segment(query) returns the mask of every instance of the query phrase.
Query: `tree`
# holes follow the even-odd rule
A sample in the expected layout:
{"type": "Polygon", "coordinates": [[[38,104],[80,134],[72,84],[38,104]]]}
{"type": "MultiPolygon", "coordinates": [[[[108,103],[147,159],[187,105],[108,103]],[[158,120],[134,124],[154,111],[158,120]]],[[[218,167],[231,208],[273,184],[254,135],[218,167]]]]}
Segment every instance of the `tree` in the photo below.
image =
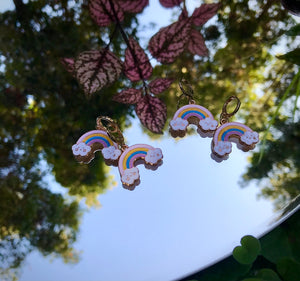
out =
{"type": "MultiPolygon", "coordinates": [[[[100,0],[89,3],[108,4],[107,12],[103,11],[103,6],[94,7],[108,22],[100,22],[88,2],[42,0],[30,1],[26,4],[21,0],[14,0],[16,10],[0,14],[0,47],[1,63],[0,88],[1,93],[0,113],[1,127],[0,131],[1,187],[3,196],[0,203],[8,209],[0,215],[3,228],[1,235],[5,259],[11,254],[11,261],[7,266],[17,266],[31,249],[38,248],[44,255],[53,252],[68,258],[73,251],[72,246],[78,227],[78,204],[51,192],[42,180],[43,176],[39,168],[41,161],[45,162],[58,183],[67,188],[68,192],[79,199],[88,198],[88,204],[96,204],[95,199],[113,183],[101,156],[97,158],[87,166],[79,165],[74,161],[71,150],[74,140],[85,132],[94,128],[96,116],[107,115],[117,120],[121,130],[129,126],[128,117],[137,115],[146,127],[145,133],[157,138],[161,136],[156,133],[167,129],[168,122],[176,110],[178,87],[171,79],[177,81],[183,77],[193,86],[196,102],[206,107],[216,116],[220,114],[224,101],[233,94],[237,95],[243,103],[238,117],[255,130],[263,132],[276,111],[276,107],[296,72],[296,67],[273,58],[269,49],[275,47],[283,35],[295,22],[276,1],[222,1],[222,5],[203,4],[189,15],[185,7],[186,1],[160,1],[163,5],[174,9],[177,20],[153,35],[149,42],[149,51],[158,61],[154,68],[149,62],[148,56],[140,46],[138,38],[139,24],[133,9],[126,0],[117,2],[100,0]],[[85,84],[86,69],[82,68],[87,63],[84,54],[99,59],[109,56],[118,70],[105,83],[92,88],[97,79],[88,78],[94,83],[85,84]],[[216,12],[218,17],[212,23],[207,22],[216,12]],[[257,84],[264,92],[263,96],[256,92],[257,84]],[[11,210],[12,202],[23,208],[11,210]],[[27,243],[26,252],[21,252],[23,243],[27,243]],[[145,111],[150,112],[146,118],[141,117],[145,111]],[[165,39],[166,34],[173,34],[170,38],[165,39]],[[155,119],[158,111],[161,119],[155,119]],[[169,51],[176,45],[176,51],[169,51]],[[120,65],[125,67],[120,73],[120,65]]],[[[284,114],[280,112],[276,125],[277,131],[290,128],[283,142],[275,133],[267,142],[266,152],[272,152],[272,142],[275,147],[284,147],[293,139],[293,154],[285,153],[294,161],[290,168],[297,173],[288,180],[296,186],[298,176],[295,137],[298,133],[298,125],[284,118],[284,114]]],[[[265,153],[261,163],[269,167],[282,160],[265,153]]],[[[295,43],[295,37],[288,37],[285,43],[290,47],[295,43]]],[[[148,1],[137,1],[140,12],[148,1]]],[[[261,169],[260,179],[268,175],[268,169],[261,169]]],[[[256,163],[258,155],[254,154],[251,167],[257,168],[256,163]]],[[[257,173],[253,172],[245,179],[258,178],[257,173]]],[[[281,178],[275,183],[278,188],[283,184],[281,178]]],[[[291,91],[289,98],[295,100],[295,91],[291,91]]],[[[298,192],[293,190],[292,196],[298,192]]]]}

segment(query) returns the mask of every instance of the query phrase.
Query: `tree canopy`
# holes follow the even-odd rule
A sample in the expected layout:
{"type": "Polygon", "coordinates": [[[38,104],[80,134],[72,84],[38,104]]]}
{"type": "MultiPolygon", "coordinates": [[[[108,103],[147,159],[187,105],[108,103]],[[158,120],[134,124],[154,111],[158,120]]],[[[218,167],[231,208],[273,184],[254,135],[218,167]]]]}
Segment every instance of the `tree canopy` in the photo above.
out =
{"type": "MultiPolygon", "coordinates": [[[[299,69],[299,50],[295,47],[299,34],[295,21],[277,1],[270,0],[258,1],[237,0],[233,1],[223,1],[219,4],[203,1],[204,6],[197,8],[190,15],[185,8],[187,1],[160,1],[164,7],[172,7],[176,20],[149,38],[149,45],[147,53],[139,45],[142,16],[136,17],[146,6],[148,1],[133,1],[138,9],[128,5],[128,1],[103,1],[40,0],[30,1],[14,0],[15,10],[0,13],[0,115],[1,125],[0,132],[1,200],[1,248],[0,261],[4,267],[17,267],[29,251],[36,248],[46,255],[52,252],[60,255],[67,261],[76,260],[76,253],[72,247],[78,228],[80,210],[78,200],[85,197],[90,205],[96,204],[96,197],[114,183],[108,169],[100,156],[88,165],[79,165],[74,161],[71,149],[75,137],[94,128],[97,116],[106,114],[117,121],[122,130],[130,125],[129,117],[138,117],[145,128],[145,132],[155,139],[162,136],[155,133],[167,131],[167,124],[176,109],[178,94],[178,81],[183,77],[192,85],[196,102],[207,107],[214,115],[218,116],[225,100],[232,95],[237,95],[243,104],[238,117],[263,136],[271,121],[274,125],[267,131],[266,140],[251,157],[248,170],[243,177],[245,183],[253,179],[260,180],[262,185],[262,195],[278,200],[278,208],[299,194],[300,168],[298,142],[300,131],[297,98],[299,94],[299,78],[285,94],[299,69]],[[108,55],[114,58],[114,63],[120,71],[107,74],[106,80],[91,76],[86,85],[86,65],[92,67],[91,60],[103,60],[108,55]],[[44,171],[52,173],[56,181],[68,190],[69,197],[53,193],[43,179],[44,171]],[[291,52],[280,58],[274,57],[274,50],[282,45],[291,52]],[[148,58],[150,54],[157,60],[152,66],[148,58]],[[128,96],[137,94],[133,98],[134,102],[128,102],[128,96]],[[99,81],[105,81],[103,86],[99,81]]],[[[96,62],[97,77],[108,70],[98,71],[100,67],[96,62]]]]}

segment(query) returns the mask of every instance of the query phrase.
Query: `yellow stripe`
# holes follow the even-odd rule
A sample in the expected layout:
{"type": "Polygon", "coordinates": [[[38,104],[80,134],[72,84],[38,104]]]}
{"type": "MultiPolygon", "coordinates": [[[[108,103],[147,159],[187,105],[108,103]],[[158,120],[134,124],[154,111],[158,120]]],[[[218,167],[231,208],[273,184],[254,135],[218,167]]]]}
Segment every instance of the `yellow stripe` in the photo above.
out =
{"type": "Polygon", "coordinates": [[[221,141],[222,140],[222,136],[224,133],[225,132],[230,129],[238,129],[243,131],[244,133],[246,130],[245,128],[234,125],[235,126],[228,126],[224,128],[221,129],[218,136],[218,141],[221,141]]]}
{"type": "Polygon", "coordinates": [[[134,152],[141,151],[147,152],[150,150],[147,148],[143,148],[139,147],[137,148],[136,148],[132,150],[128,151],[128,153],[124,156],[122,165],[124,170],[126,169],[126,163],[128,159],[134,152]]]}
{"type": "Polygon", "coordinates": [[[186,112],[189,111],[196,111],[200,112],[206,116],[204,117],[209,117],[209,115],[205,112],[196,107],[190,108],[191,107],[187,108],[180,112],[181,113],[177,116],[180,117],[186,112]]]}
{"type": "Polygon", "coordinates": [[[113,141],[107,136],[103,134],[97,133],[98,134],[93,134],[86,137],[83,141],[84,142],[85,142],[89,139],[93,137],[102,137],[107,140],[110,144],[111,145],[113,145],[113,141]]]}

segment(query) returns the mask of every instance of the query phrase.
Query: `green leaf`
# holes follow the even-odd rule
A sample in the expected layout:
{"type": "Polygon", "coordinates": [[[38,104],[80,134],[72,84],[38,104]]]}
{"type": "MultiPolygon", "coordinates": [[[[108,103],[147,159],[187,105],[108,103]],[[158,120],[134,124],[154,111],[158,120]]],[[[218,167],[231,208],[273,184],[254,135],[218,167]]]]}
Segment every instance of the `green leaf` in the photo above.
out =
{"type": "Polygon", "coordinates": [[[296,48],[296,49],[283,55],[277,57],[280,59],[282,59],[295,64],[300,65],[300,48],[296,48]]]}
{"type": "Polygon", "coordinates": [[[241,280],[243,281],[264,281],[264,280],[257,278],[247,278],[245,279],[241,280]]]}
{"type": "Polygon", "coordinates": [[[261,238],[261,243],[262,247],[261,254],[270,261],[274,263],[276,263],[280,260],[285,257],[293,257],[287,234],[286,233],[282,228],[277,227],[277,228],[264,237],[261,238]]]}
{"type": "Polygon", "coordinates": [[[295,260],[289,258],[285,258],[283,259],[277,263],[277,269],[281,276],[283,277],[284,281],[299,281],[300,275],[300,263],[295,261],[295,260]]]}
{"type": "Polygon", "coordinates": [[[281,280],[277,274],[277,273],[270,269],[265,268],[267,269],[262,269],[258,272],[257,277],[259,277],[261,280],[266,281],[281,281],[281,280]]]}
{"type": "Polygon", "coordinates": [[[241,246],[238,246],[234,248],[233,252],[233,256],[239,263],[244,264],[250,264],[254,262],[261,249],[259,240],[252,236],[249,235],[245,236],[241,239],[241,246]]]}
{"type": "Polygon", "coordinates": [[[294,26],[288,30],[285,34],[289,36],[296,36],[300,35],[300,24],[298,24],[294,26]]]}

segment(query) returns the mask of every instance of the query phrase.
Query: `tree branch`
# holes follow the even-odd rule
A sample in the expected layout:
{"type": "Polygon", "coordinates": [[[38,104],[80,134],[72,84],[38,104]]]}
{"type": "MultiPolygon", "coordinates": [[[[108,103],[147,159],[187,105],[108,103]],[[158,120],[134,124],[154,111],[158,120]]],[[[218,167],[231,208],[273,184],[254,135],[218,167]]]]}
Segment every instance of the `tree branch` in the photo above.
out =
{"type": "Polygon", "coordinates": [[[146,82],[143,78],[142,70],[141,70],[137,59],[133,50],[130,45],[129,40],[119,20],[115,9],[112,0],[109,0],[116,22],[116,24],[131,54],[133,58],[135,64],[138,70],[139,75],[141,79],[143,82],[143,86],[146,94],[148,94],[148,87],[146,82]]]}

